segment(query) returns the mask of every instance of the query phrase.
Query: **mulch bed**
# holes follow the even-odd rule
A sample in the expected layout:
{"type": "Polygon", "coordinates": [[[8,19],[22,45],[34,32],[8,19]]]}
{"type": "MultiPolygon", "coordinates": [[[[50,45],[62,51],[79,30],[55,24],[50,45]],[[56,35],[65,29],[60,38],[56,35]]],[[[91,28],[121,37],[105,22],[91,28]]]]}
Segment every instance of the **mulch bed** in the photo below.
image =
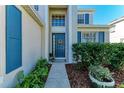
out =
{"type": "MultiPolygon", "coordinates": [[[[76,70],[74,65],[77,65],[75,64],[66,64],[66,68],[69,80],[70,84],[72,88],[91,88],[91,82],[88,75],[88,70],[86,69],[80,70],[82,71],[76,70]]],[[[111,72],[114,74],[112,74],[114,79],[115,79],[116,86],[114,87],[116,87],[120,84],[121,84],[123,80],[124,82],[124,70],[120,71],[115,71],[111,72]]]]}
{"type": "Polygon", "coordinates": [[[114,71],[113,77],[115,80],[116,86],[117,88],[119,84],[120,85],[123,81],[124,83],[124,70],[122,71],[114,71]]]}

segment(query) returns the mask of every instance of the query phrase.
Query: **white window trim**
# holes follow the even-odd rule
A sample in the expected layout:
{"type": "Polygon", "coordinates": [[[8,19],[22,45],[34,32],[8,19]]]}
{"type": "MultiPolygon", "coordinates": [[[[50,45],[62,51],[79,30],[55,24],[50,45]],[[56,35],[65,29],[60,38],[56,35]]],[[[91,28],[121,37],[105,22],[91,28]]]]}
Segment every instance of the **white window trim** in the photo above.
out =
{"type": "MultiPolygon", "coordinates": [[[[90,37],[90,39],[95,39],[95,41],[94,42],[98,42],[98,32],[81,32],[81,43],[84,43],[83,39],[86,39],[86,38],[84,38],[84,36],[82,36],[83,35],[83,33],[95,33],[95,37],[92,36],[92,37],[90,37]]],[[[87,37],[87,38],[89,38],[87,37]]]]}
{"type": "MultiPolygon", "coordinates": [[[[83,24],[85,25],[85,15],[88,14],[89,14],[89,25],[91,22],[90,14],[91,15],[90,13],[81,13],[79,14],[78,15],[82,14],[83,16],[84,14],[83,18],[84,16],[83,20],[84,18],[84,23],[83,24]]],[[[77,21],[77,24],[82,24],[82,23],[78,23],[77,21]]],[[[78,20],[78,16],[77,16],[77,20],[78,20]]]]}
{"type": "MultiPolygon", "coordinates": [[[[66,23],[66,18],[65,14],[52,14],[51,17],[51,25],[53,27],[65,27],[66,23]],[[52,21],[52,17],[53,15],[60,16],[58,15],[64,16],[64,21],[65,19],[64,24],[65,25],[61,25],[59,26],[60,25],[54,26],[52,24],[53,24],[52,21]]],[[[61,23],[57,22],[55,23],[59,24],[61,23]]]]}

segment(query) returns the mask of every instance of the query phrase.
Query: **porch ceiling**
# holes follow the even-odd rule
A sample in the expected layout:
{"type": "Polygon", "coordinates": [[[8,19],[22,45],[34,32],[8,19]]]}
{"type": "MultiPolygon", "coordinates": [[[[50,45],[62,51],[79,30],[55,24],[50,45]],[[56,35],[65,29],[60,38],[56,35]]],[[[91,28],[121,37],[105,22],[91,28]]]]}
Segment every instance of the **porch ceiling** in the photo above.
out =
{"type": "Polygon", "coordinates": [[[108,25],[77,25],[77,30],[80,31],[93,31],[97,32],[102,31],[109,31],[110,26],[108,25]]]}

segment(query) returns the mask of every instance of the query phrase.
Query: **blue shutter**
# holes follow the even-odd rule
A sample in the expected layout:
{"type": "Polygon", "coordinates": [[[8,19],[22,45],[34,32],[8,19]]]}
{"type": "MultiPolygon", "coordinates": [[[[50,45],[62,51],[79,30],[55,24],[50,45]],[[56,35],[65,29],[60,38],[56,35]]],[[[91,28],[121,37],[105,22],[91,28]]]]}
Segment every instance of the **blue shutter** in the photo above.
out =
{"type": "Polygon", "coordinates": [[[21,17],[21,13],[16,7],[12,5],[8,5],[7,7],[6,5],[6,73],[8,73],[16,69],[22,65],[22,60],[21,45],[21,22],[22,18],[21,17]]]}
{"type": "Polygon", "coordinates": [[[77,39],[78,43],[81,43],[81,32],[77,32],[77,39]]]}
{"type": "Polygon", "coordinates": [[[99,43],[104,43],[104,32],[99,32],[99,43]]]}
{"type": "Polygon", "coordinates": [[[89,24],[89,14],[85,14],[85,24],[89,24]]]}

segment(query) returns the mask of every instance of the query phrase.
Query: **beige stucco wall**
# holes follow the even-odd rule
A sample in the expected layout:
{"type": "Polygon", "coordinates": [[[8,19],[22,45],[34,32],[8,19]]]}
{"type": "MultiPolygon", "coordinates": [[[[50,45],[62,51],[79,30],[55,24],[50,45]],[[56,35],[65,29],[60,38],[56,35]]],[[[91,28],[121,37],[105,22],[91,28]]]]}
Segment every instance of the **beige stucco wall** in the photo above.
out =
{"type": "MultiPolygon", "coordinates": [[[[41,45],[42,47],[41,39],[42,33],[42,29],[27,13],[21,6],[17,6],[19,10],[20,9],[22,13],[22,67],[19,68],[13,71],[8,74],[5,74],[5,69],[4,69],[2,76],[4,77],[3,83],[1,85],[0,83],[0,87],[11,87],[15,85],[16,81],[15,77],[18,71],[23,69],[25,74],[29,73],[32,68],[36,63],[36,61],[42,56],[41,45]]],[[[1,62],[4,64],[7,62],[3,61],[1,62]]],[[[5,9],[1,9],[3,10],[1,11],[5,11],[5,9]]],[[[3,66],[5,67],[6,66],[2,65],[3,66]]],[[[5,8],[5,6],[3,7],[5,8]]],[[[1,19],[1,15],[0,17],[1,19]]],[[[5,29],[4,30],[5,32],[5,29]]]]}
{"type": "Polygon", "coordinates": [[[77,42],[77,13],[78,9],[77,11],[77,7],[78,6],[74,5],[72,7],[72,44],[77,42]]]}

